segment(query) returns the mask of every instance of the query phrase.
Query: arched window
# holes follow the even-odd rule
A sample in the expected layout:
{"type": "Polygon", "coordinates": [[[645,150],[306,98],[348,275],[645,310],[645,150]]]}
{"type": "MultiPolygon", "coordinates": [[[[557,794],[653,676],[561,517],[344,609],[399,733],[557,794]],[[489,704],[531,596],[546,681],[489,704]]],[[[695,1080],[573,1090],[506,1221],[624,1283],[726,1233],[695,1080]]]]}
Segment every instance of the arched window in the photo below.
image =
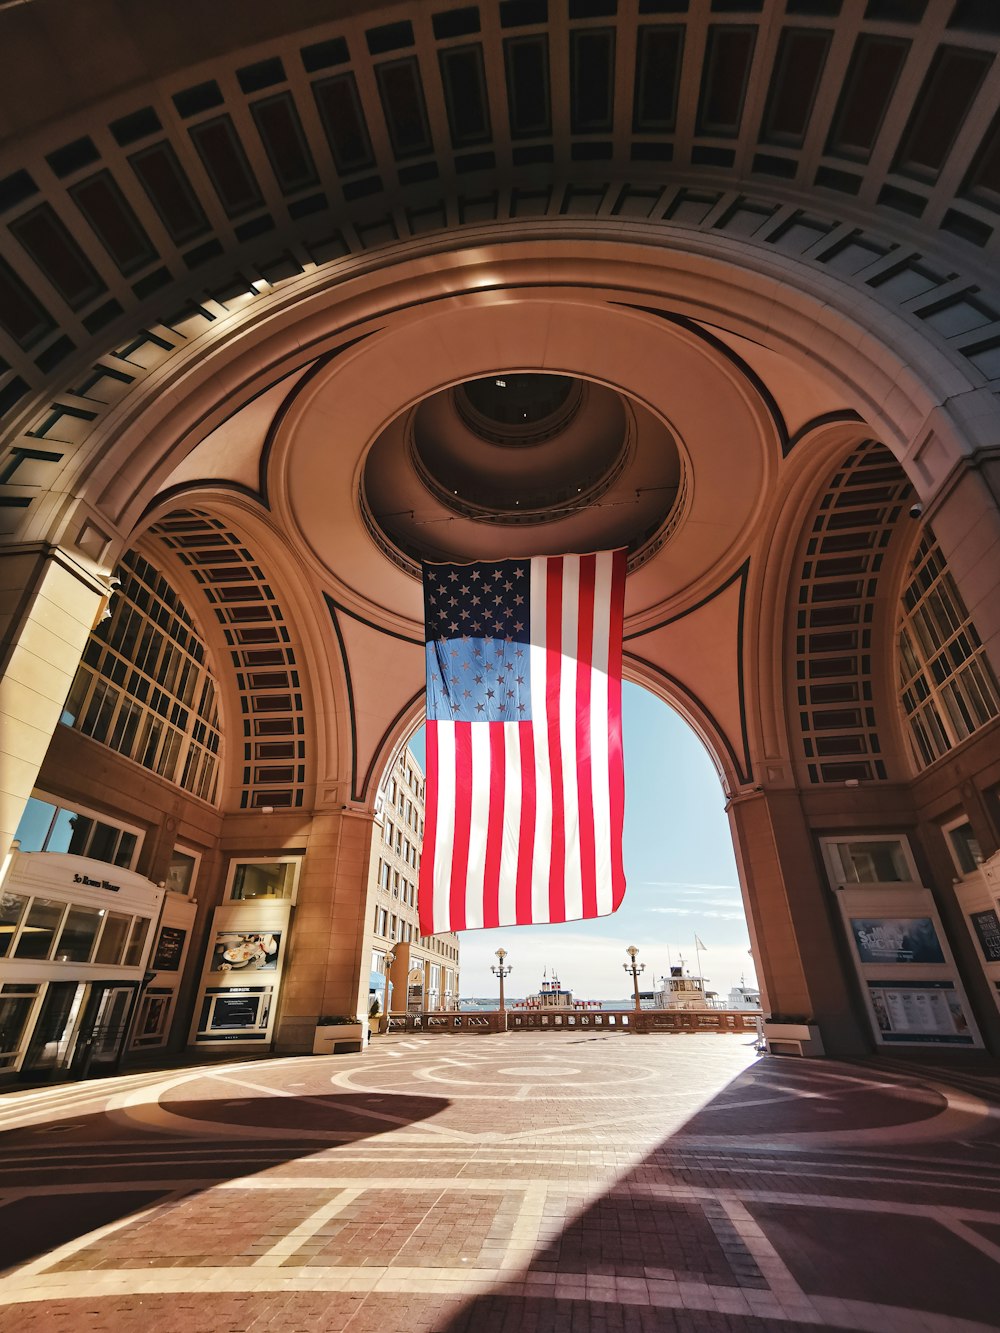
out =
{"type": "Polygon", "coordinates": [[[926,528],[914,557],[912,574],[902,596],[898,629],[900,701],[908,726],[915,759],[920,768],[928,766],[1000,713],[998,687],[978,635],[931,531],[926,528]]]}
{"type": "Polygon", "coordinates": [[[63,711],[61,721],[209,802],[215,798],[221,746],[216,684],[206,664],[205,646],[181,600],[156,568],[134,550],[125,553],[115,574],[120,586],[112,597],[108,615],[91,634],[63,711]]]}

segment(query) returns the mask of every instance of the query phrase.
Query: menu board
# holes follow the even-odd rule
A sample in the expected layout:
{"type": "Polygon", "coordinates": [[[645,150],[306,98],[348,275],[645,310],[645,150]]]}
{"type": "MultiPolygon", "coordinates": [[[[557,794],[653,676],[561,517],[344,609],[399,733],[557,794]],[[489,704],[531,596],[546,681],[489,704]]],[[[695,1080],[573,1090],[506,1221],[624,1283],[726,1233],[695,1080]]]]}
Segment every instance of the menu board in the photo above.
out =
{"type": "Polygon", "coordinates": [[[850,924],[860,961],[865,964],[912,963],[927,964],[946,962],[932,919],[927,917],[893,918],[852,918],[850,924]]]}
{"type": "Polygon", "coordinates": [[[186,930],[168,926],[163,926],[160,931],[155,953],[151,965],[154,970],[161,971],[175,971],[179,969],[187,933],[186,930]]]}
{"type": "Polygon", "coordinates": [[[922,980],[910,982],[891,980],[876,981],[868,980],[867,985],[881,1041],[885,1043],[943,1043],[961,1045],[974,1045],[975,1041],[962,999],[955,990],[954,982],[922,980]]]}
{"type": "Polygon", "coordinates": [[[994,908],[970,914],[970,919],[981,947],[985,961],[989,963],[1000,962],[1000,918],[994,908]]]}

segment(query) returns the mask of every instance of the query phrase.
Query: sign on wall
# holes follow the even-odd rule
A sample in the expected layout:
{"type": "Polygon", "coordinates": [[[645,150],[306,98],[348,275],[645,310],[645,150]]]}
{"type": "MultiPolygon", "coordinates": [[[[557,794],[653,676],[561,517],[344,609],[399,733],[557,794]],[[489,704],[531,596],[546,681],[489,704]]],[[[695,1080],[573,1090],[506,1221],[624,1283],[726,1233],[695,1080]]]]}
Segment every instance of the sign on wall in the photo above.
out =
{"type": "Polygon", "coordinates": [[[179,969],[187,934],[186,930],[164,925],[160,931],[155,953],[152,960],[151,967],[157,971],[175,971],[179,969]]]}
{"type": "Polygon", "coordinates": [[[869,980],[868,986],[871,1003],[882,1041],[887,1043],[926,1042],[966,1045],[976,1044],[962,998],[951,981],[935,981],[869,980]]]}
{"type": "Polygon", "coordinates": [[[860,961],[865,964],[914,963],[945,963],[945,958],[931,917],[885,918],[851,918],[850,923],[860,961]]]}
{"type": "Polygon", "coordinates": [[[210,967],[212,972],[277,970],[281,936],[281,932],[250,932],[218,931],[215,938],[210,967]]]}
{"type": "Polygon", "coordinates": [[[1000,962],[1000,917],[994,908],[969,914],[970,919],[982,950],[985,961],[989,963],[1000,962]]]}
{"type": "Polygon", "coordinates": [[[196,1040],[202,1042],[266,1040],[271,1007],[272,986],[247,986],[243,987],[209,987],[204,993],[196,1040]]]}

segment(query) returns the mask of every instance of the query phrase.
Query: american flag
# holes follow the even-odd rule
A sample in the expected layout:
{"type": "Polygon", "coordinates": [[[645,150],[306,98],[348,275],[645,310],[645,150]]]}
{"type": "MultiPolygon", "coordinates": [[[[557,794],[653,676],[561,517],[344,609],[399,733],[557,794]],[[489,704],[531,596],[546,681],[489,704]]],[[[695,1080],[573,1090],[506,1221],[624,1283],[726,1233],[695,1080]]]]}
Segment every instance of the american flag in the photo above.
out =
{"type": "Polygon", "coordinates": [[[472,928],[557,922],[605,915],[617,910],[625,890],[621,845],[624,791],[621,733],[621,661],[625,551],[424,566],[427,690],[425,834],[419,880],[420,929],[424,935],[472,928]]]}

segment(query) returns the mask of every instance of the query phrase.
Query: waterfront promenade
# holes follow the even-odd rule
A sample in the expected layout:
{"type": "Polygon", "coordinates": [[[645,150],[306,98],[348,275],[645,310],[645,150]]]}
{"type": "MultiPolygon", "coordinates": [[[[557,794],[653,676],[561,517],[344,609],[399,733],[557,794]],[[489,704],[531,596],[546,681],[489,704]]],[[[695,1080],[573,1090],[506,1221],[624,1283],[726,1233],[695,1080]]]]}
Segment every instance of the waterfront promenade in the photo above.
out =
{"type": "Polygon", "coordinates": [[[812,1328],[948,1333],[1000,1327],[1000,1132],[996,1063],[966,1058],[949,1070],[884,1061],[854,1063],[757,1057],[750,1035],[630,1036],[589,1031],[488,1036],[389,1034],[358,1056],[259,1060],[156,1072],[1,1096],[0,1216],[5,1273],[0,1281],[0,1333],[121,1330],[233,1333],[271,1328],[359,1333],[606,1333],[659,1329],[723,1333],[812,1328]]]}

